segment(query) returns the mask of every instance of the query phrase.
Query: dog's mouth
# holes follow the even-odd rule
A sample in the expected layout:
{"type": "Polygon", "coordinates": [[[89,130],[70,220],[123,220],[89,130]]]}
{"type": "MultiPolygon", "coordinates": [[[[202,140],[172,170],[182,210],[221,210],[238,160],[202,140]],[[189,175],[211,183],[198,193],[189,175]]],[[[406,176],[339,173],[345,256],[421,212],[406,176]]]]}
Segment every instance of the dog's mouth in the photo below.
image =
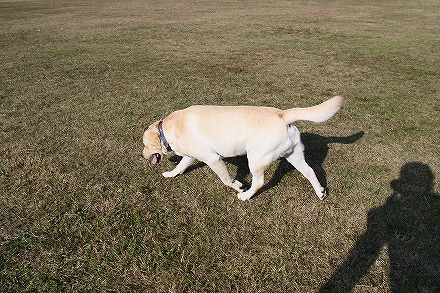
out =
{"type": "Polygon", "coordinates": [[[158,153],[154,153],[152,156],[151,164],[152,163],[154,165],[159,163],[161,159],[161,155],[158,153]]]}

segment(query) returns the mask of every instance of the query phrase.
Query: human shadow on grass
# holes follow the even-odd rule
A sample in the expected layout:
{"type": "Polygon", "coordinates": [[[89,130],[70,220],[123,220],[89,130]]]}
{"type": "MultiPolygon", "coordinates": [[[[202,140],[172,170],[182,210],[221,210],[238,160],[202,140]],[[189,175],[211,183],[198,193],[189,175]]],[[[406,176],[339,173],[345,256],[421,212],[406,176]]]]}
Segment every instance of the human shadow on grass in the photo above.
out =
{"type": "MultiPolygon", "coordinates": [[[[364,131],[359,132],[346,137],[327,137],[316,134],[308,133],[301,133],[301,139],[305,149],[304,153],[306,161],[315,172],[318,179],[322,186],[326,187],[327,185],[326,173],[322,165],[328,153],[329,145],[333,143],[346,144],[352,144],[364,136],[364,131]]],[[[291,164],[284,159],[281,159],[277,169],[270,180],[253,196],[253,198],[277,185],[285,175],[295,169],[291,164]]],[[[237,173],[235,178],[239,181],[243,183],[247,189],[250,185],[246,180],[246,178],[250,173],[246,156],[236,156],[238,157],[226,158],[223,160],[234,165],[237,167],[237,173]]],[[[186,169],[185,173],[193,171],[206,165],[202,162],[199,162],[186,169]]],[[[170,160],[176,163],[180,162],[180,157],[174,156],[170,160]]]]}
{"type": "MultiPolygon", "coordinates": [[[[358,240],[343,263],[339,266],[319,292],[350,292],[359,282],[362,277],[369,271],[383,247],[387,245],[390,264],[389,278],[390,290],[394,292],[440,292],[440,195],[433,192],[434,176],[429,166],[419,162],[412,162],[404,165],[401,169],[400,178],[390,182],[393,192],[384,205],[371,210],[368,214],[367,230],[358,240]]],[[[368,284],[373,287],[378,284],[368,284]]]]}

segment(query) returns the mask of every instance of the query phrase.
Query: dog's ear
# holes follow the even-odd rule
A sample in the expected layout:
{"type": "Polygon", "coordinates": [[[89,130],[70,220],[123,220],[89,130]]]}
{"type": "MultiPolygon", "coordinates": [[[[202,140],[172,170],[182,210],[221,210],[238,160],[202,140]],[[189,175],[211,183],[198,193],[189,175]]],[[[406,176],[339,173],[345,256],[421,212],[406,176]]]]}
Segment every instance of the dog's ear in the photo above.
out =
{"type": "Polygon", "coordinates": [[[160,139],[158,128],[159,121],[157,121],[155,122],[149,126],[146,132],[146,138],[150,144],[158,150],[160,150],[162,149],[162,145],[160,139]]]}

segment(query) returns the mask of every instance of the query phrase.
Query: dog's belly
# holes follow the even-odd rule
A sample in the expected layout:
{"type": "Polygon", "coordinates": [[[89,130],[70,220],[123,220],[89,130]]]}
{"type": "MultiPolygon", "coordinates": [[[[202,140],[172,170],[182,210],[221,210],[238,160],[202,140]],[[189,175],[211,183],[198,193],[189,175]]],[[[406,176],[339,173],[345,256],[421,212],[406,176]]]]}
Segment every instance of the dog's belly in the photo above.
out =
{"type": "Polygon", "coordinates": [[[224,146],[226,147],[222,147],[215,149],[215,152],[222,157],[233,157],[243,155],[247,154],[246,153],[246,149],[244,148],[237,148],[237,149],[224,146]]]}

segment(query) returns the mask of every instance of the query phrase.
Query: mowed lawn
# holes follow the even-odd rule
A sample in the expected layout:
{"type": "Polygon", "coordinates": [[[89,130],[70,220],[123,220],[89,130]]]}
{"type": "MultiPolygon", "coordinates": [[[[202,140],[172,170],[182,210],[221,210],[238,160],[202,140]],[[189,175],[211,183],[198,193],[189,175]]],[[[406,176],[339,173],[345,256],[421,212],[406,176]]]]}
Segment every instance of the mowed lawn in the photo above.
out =
{"type": "MultiPolygon", "coordinates": [[[[440,3],[436,1],[341,1],[286,1],[158,0],[108,1],[104,0],[0,1],[0,289],[5,292],[350,292],[440,292],[440,200],[439,191],[440,3]],[[142,134],[148,125],[178,109],[195,104],[274,106],[283,109],[315,105],[337,94],[346,99],[340,113],[322,125],[299,121],[307,159],[331,194],[326,200],[320,201],[305,178],[285,161],[276,161],[266,172],[266,184],[262,191],[248,202],[239,201],[234,190],[223,185],[209,167],[196,162],[186,173],[174,179],[165,179],[159,174],[173,168],[179,159],[171,156],[154,166],[141,158],[142,134]]],[[[243,157],[226,161],[232,175],[248,183],[252,180],[243,157]]]]}

